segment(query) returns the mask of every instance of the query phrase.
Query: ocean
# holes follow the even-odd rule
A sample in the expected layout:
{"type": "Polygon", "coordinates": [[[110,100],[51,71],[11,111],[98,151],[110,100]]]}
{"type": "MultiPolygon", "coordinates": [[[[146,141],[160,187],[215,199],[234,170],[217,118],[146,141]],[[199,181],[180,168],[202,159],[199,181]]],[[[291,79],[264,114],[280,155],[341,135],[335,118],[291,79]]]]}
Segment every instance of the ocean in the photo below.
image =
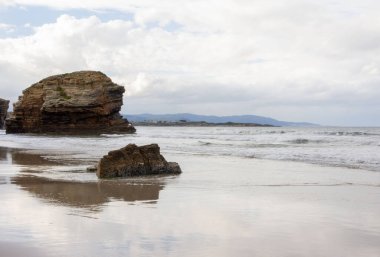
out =
{"type": "Polygon", "coordinates": [[[96,160],[108,152],[122,147],[129,143],[142,144],[158,143],[164,153],[184,155],[202,155],[250,158],[293,161],[309,163],[326,166],[346,167],[380,172],[380,128],[316,127],[305,128],[291,127],[138,127],[138,133],[130,135],[114,135],[87,136],[83,137],[77,136],[21,135],[5,135],[3,130],[0,135],[1,146],[8,147],[43,150],[46,158],[55,158],[56,153],[60,153],[59,158],[80,159],[86,161],[96,160]],[[44,151],[48,149],[52,156],[44,151]]]}
{"type": "Polygon", "coordinates": [[[209,256],[228,257],[232,256],[315,257],[335,256],[356,257],[378,257],[380,252],[380,128],[349,128],[315,127],[307,128],[271,127],[137,127],[137,133],[128,135],[106,134],[95,136],[35,135],[27,134],[6,134],[0,130],[0,256],[59,257],[138,256],[177,257],[209,256]],[[183,173],[179,175],[124,178],[99,180],[94,173],[86,172],[86,168],[97,163],[102,156],[129,143],[142,144],[158,143],[165,158],[180,163],[183,173]]]}

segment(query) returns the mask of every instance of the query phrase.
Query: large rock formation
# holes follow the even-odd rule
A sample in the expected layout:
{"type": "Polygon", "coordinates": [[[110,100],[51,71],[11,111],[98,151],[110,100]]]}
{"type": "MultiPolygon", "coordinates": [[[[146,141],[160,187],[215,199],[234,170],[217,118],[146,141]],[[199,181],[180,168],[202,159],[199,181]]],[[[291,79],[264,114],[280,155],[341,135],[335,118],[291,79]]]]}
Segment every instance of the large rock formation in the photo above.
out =
{"type": "Polygon", "coordinates": [[[125,88],[110,81],[112,80],[101,72],[89,71],[81,71],[71,73],[52,76],[39,81],[23,91],[23,95],[19,97],[19,101],[14,104],[13,115],[6,120],[6,129],[7,133],[39,133],[43,132],[68,133],[131,133],[136,132],[134,128],[127,120],[122,118],[119,112],[123,103],[122,98],[125,88]]]}
{"type": "Polygon", "coordinates": [[[97,176],[100,178],[106,178],[121,177],[166,174],[178,174],[182,172],[178,164],[173,162],[167,162],[164,157],[160,153],[160,147],[156,144],[152,144],[138,147],[134,144],[128,144],[126,147],[110,152],[99,161],[97,169],[97,176]]]}
{"type": "Polygon", "coordinates": [[[0,129],[4,129],[5,122],[5,118],[6,119],[9,106],[9,102],[10,101],[6,100],[0,98],[0,129]]]}

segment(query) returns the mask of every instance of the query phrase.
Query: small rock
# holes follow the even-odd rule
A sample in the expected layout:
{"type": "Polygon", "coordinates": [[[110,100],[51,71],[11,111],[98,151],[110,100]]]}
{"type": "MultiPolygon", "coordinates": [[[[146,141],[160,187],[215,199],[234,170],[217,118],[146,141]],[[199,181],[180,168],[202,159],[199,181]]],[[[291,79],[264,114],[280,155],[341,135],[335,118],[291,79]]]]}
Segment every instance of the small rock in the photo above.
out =
{"type": "Polygon", "coordinates": [[[97,166],[95,165],[91,166],[90,166],[86,168],[86,171],[89,172],[96,172],[97,170],[97,166]]]}
{"type": "Polygon", "coordinates": [[[153,144],[142,146],[138,146],[134,144],[128,144],[127,146],[118,150],[111,151],[99,161],[97,168],[97,176],[100,178],[127,177],[134,176],[155,175],[160,174],[177,174],[181,173],[180,165],[174,162],[167,162],[164,157],[160,153],[160,149],[157,144],[153,144]]]}

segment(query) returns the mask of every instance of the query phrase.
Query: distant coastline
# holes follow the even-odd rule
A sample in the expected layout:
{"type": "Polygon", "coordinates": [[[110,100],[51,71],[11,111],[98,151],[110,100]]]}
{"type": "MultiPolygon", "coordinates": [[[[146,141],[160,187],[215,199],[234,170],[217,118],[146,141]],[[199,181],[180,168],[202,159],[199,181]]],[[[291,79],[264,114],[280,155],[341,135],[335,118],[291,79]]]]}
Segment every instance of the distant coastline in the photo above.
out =
{"type": "Polygon", "coordinates": [[[222,123],[211,123],[203,121],[197,122],[193,121],[187,122],[189,121],[176,121],[172,122],[168,121],[142,121],[140,122],[133,122],[134,127],[135,126],[159,126],[166,127],[164,126],[173,127],[211,127],[215,126],[226,127],[275,127],[277,126],[267,124],[245,123],[226,122],[222,123]]]}
{"type": "Polygon", "coordinates": [[[147,113],[143,114],[124,114],[123,117],[133,124],[143,126],[238,126],[255,127],[262,126],[266,127],[270,126],[279,127],[314,127],[320,125],[304,122],[291,122],[278,120],[268,117],[253,115],[239,115],[225,116],[203,115],[188,113],[162,114],[152,114],[147,113]]]}

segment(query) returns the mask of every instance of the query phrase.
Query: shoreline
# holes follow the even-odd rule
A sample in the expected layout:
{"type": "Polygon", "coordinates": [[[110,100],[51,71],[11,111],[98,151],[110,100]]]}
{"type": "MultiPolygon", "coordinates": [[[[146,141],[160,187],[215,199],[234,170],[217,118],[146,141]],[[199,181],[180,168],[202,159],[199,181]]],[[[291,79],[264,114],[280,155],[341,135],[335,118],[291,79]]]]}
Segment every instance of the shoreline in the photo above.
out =
{"type": "MultiPolygon", "coordinates": [[[[7,153],[12,155],[12,161],[16,163],[19,166],[26,166],[31,165],[31,173],[33,173],[33,166],[37,166],[37,169],[42,167],[49,168],[49,166],[61,167],[57,171],[73,171],[77,173],[91,174],[95,172],[89,172],[86,168],[97,164],[102,156],[100,154],[98,158],[85,159],[75,158],[69,158],[79,153],[75,151],[71,152],[67,150],[63,153],[56,149],[27,148],[23,147],[12,147],[0,145],[0,157],[6,155],[7,153]]],[[[280,166],[289,163],[304,165],[310,165],[316,167],[330,169],[339,169],[357,172],[367,172],[380,173],[376,170],[367,169],[354,166],[341,165],[341,166],[317,163],[318,162],[310,162],[302,160],[291,160],[283,159],[285,160],[245,156],[223,155],[217,155],[201,153],[181,153],[165,152],[161,153],[173,160],[179,158],[183,160],[186,156],[212,158],[231,158],[237,160],[254,160],[266,162],[271,162],[280,166]]]]}
{"type": "Polygon", "coordinates": [[[41,152],[48,150],[64,156],[66,161],[69,157],[67,152],[74,152],[78,156],[89,155],[92,159],[87,160],[91,165],[108,152],[125,146],[129,143],[140,145],[156,143],[160,146],[163,153],[206,154],[224,156],[234,156],[272,160],[282,160],[313,164],[330,167],[347,167],[351,169],[369,170],[380,173],[379,163],[380,155],[378,151],[378,141],[380,134],[378,130],[373,131],[369,128],[359,131],[353,128],[342,131],[336,128],[315,128],[311,129],[276,127],[258,127],[254,128],[246,127],[178,127],[140,126],[138,133],[129,135],[123,134],[104,134],[96,136],[42,135],[27,134],[19,135],[1,135],[2,139],[1,145],[12,147],[40,149],[41,152]]]}
{"type": "MultiPolygon", "coordinates": [[[[10,167],[14,167],[16,173],[21,173],[25,175],[33,175],[40,176],[49,171],[54,171],[57,173],[63,173],[84,174],[90,177],[93,175],[94,179],[88,180],[77,180],[81,183],[99,181],[120,181],[124,180],[135,181],[140,181],[164,178],[176,177],[181,175],[162,175],[142,176],[108,179],[98,179],[94,172],[88,172],[86,167],[96,164],[98,162],[78,159],[71,159],[66,157],[63,159],[59,159],[60,154],[51,150],[35,149],[4,147],[0,146],[0,157],[3,156],[2,162],[0,158],[0,166],[6,164],[10,165],[10,167]],[[3,158],[7,154],[6,159],[3,158]]],[[[202,154],[172,153],[168,153],[162,152],[165,156],[179,163],[189,163],[188,159],[192,161],[195,159],[203,161],[212,160],[218,160],[222,162],[237,163],[245,162],[252,166],[276,167],[277,172],[281,169],[297,169],[314,170],[336,172],[344,172],[361,175],[361,173],[372,174],[379,177],[378,184],[373,184],[380,187],[380,173],[376,171],[361,169],[354,167],[338,166],[322,165],[317,163],[313,163],[291,160],[277,160],[256,158],[236,156],[222,156],[202,154]]],[[[64,152],[68,156],[74,156],[77,152],[64,152]]],[[[54,177],[41,177],[53,181],[55,181],[54,177]]],[[[56,181],[65,181],[64,178],[57,178],[56,181]]],[[[75,181],[71,177],[68,181],[75,181]]],[[[218,161],[213,164],[218,164],[218,161]]]]}

